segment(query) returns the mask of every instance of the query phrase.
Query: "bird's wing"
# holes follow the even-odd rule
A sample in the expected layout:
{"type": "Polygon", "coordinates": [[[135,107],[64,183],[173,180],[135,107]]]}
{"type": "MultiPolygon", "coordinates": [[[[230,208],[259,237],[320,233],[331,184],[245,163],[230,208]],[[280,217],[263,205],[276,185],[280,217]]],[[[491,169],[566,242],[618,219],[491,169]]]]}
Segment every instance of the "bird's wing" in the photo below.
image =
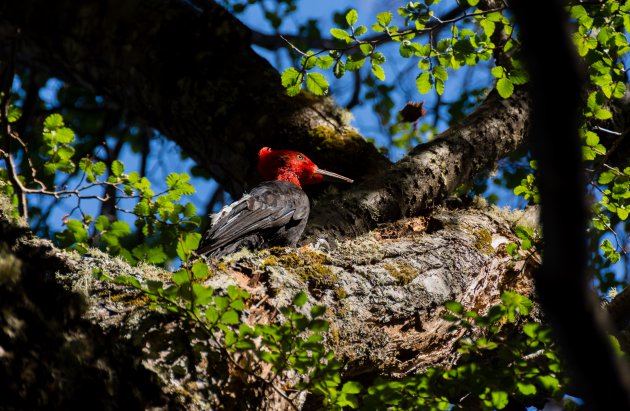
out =
{"type": "Polygon", "coordinates": [[[296,212],[295,201],[287,200],[287,196],[279,195],[271,186],[262,184],[254,188],[250,194],[246,195],[236,202],[226,207],[219,213],[213,216],[212,227],[204,236],[201,247],[197,250],[200,254],[209,253],[225,245],[238,240],[255,231],[284,226],[290,222],[296,212]]]}

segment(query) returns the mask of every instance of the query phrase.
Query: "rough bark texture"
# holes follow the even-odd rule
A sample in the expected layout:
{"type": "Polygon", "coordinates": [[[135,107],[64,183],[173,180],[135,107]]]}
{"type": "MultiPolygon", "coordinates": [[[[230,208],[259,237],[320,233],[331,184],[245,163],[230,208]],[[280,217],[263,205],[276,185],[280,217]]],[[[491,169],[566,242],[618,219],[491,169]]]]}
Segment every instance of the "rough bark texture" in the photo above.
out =
{"type": "Polygon", "coordinates": [[[285,95],[277,71],[250,48],[250,30],[212,1],[132,0],[47,1],[43,0],[14,1],[4,0],[0,2],[0,49],[6,54],[12,41],[18,41],[17,61],[41,68],[68,81],[74,82],[118,102],[130,116],[156,128],[176,142],[232,194],[239,195],[256,180],[255,171],[256,153],[263,146],[302,150],[323,167],[334,163],[336,171],[362,179],[368,170],[377,170],[388,163],[375,149],[348,126],[349,115],[326,99],[314,99],[305,95],[292,99],[285,95]]]}
{"type": "MultiPolygon", "coordinates": [[[[101,409],[116,409],[124,399],[130,410],[148,407],[179,409],[236,408],[245,409],[284,409],[289,405],[269,388],[256,383],[229,366],[222,351],[188,323],[170,315],[148,310],[148,301],[136,292],[92,278],[92,269],[100,268],[113,275],[133,275],[141,280],[170,278],[170,273],[148,266],[131,267],[94,249],[83,257],[54,248],[49,241],[34,238],[25,226],[14,223],[5,213],[6,203],[0,221],[3,254],[0,269],[0,302],[3,312],[0,330],[0,378],[11,383],[1,388],[3,401],[15,410],[43,406],[66,408],[89,403],[101,409]]],[[[266,323],[277,317],[277,308],[288,305],[299,289],[308,292],[307,311],[313,303],[327,306],[326,318],[332,323],[326,342],[345,364],[344,376],[369,381],[376,375],[400,376],[435,365],[450,365],[458,358],[454,346],[459,335],[446,332],[449,324],[441,319],[445,300],[459,300],[468,308],[481,309],[497,302],[501,292],[508,289],[531,295],[530,266],[515,266],[505,251],[505,243],[516,240],[511,228],[516,224],[531,224],[536,216],[484,207],[463,210],[438,209],[428,215],[388,225],[352,241],[344,242],[330,254],[310,249],[275,249],[255,254],[239,254],[225,261],[207,283],[220,290],[235,283],[252,293],[244,319],[250,323],[266,323]]],[[[277,387],[292,378],[278,379],[277,387]]],[[[293,401],[299,405],[304,400],[303,396],[293,401]]]]}
{"type": "Polygon", "coordinates": [[[451,128],[429,143],[418,146],[390,169],[385,171],[345,193],[342,200],[332,200],[333,206],[314,206],[307,232],[307,241],[317,238],[346,237],[363,233],[382,223],[416,215],[423,210],[439,204],[445,197],[460,185],[471,181],[479,173],[492,167],[498,160],[514,150],[522,143],[528,127],[528,102],[525,93],[520,91],[506,101],[493,92],[478,109],[459,124],[451,128]]]}
{"type": "Polygon", "coordinates": [[[251,50],[249,30],[213,2],[158,0],[61,1],[52,3],[44,0],[4,1],[0,3],[0,52],[6,53],[9,44],[16,38],[18,60],[85,86],[120,103],[130,115],[156,128],[175,141],[234,195],[240,196],[243,189],[255,181],[253,166],[257,150],[264,145],[302,150],[319,165],[366,183],[353,185],[341,205],[329,197],[321,199],[313,210],[310,237],[342,238],[367,232],[377,224],[413,215],[440,202],[451,190],[471,179],[522,143],[527,127],[527,101],[521,92],[505,102],[494,95],[463,124],[439,136],[435,142],[417,148],[390,170],[390,164],[349,125],[349,114],[325,98],[317,98],[304,94],[292,99],[286,97],[279,83],[279,75],[270,65],[251,50]]]}

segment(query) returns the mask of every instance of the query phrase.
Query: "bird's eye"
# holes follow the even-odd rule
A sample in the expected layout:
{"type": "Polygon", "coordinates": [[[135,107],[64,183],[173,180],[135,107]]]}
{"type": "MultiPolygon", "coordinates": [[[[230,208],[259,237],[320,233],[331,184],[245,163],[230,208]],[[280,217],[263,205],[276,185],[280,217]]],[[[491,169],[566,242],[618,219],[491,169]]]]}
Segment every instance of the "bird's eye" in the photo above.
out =
{"type": "Polygon", "coordinates": [[[298,154],[297,157],[298,159],[303,160],[304,160],[304,157],[300,154],[298,154]]]}

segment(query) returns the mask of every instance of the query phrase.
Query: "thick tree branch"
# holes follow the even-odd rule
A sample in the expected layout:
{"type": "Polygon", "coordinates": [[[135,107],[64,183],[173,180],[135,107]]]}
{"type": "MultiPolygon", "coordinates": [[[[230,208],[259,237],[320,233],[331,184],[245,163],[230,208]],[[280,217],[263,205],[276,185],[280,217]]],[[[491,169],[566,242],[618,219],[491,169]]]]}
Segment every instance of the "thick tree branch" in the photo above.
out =
{"type": "Polygon", "coordinates": [[[236,196],[256,181],[254,167],[257,150],[264,145],[278,148],[290,147],[307,152],[320,166],[331,168],[360,182],[371,177],[370,183],[359,185],[344,199],[342,210],[333,210],[334,204],[323,200],[315,210],[311,235],[336,225],[334,236],[361,234],[382,222],[413,215],[435,204],[460,184],[469,182],[474,176],[517,147],[525,136],[527,103],[522,93],[505,102],[494,95],[464,123],[445,133],[433,143],[418,148],[390,170],[388,161],[348,125],[348,114],[328,100],[305,95],[291,99],[285,96],[275,70],[251,50],[250,31],[215,3],[176,2],[172,0],[132,1],[112,0],[105,5],[95,0],[82,1],[68,0],[53,4],[45,0],[5,1],[0,6],[0,41],[19,28],[22,36],[17,58],[21,62],[42,67],[57,75],[120,101],[126,109],[148,124],[157,128],[178,143],[214,176],[227,191],[236,196]]]}
{"type": "MultiPolygon", "coordinates": [[[[93,403],[108,404],[123,398],[131,409],[143,409],[155,404],[168,404],[168,409],[287,409],[286,404],[273,403],[273,392],[256,380],[247,379],[228,364],[225,350],[184,319],[148,309],[149,301],[132,289],[93,279],[92,269],[102,269],[110,276],[127,275],[144,282],[149,279],[170,282],[171,273],[149,265],[132,266],[94,249],[83,256],[55,248],[49,241],[35,238],[25,225],[11,221],[9,201],[0,195],[0,309],[0,341],[4,353],[0,362],[0,379],[11,385],[0,389],[4,403],[21,404],[15,409],[32,409],[43,404],[93,403]],[[41,366],[52,367],[57,377],[54,382],[30,378],[22,369],[41,366]],[[28,325],[15,330],[11,325],[23,323],[28,325]]],[[[516,270],[512,257],[505,252],[505,244],[517,240],[511,228],[525,217],[519,212],[511,213],[491,207],[462,210],[439,209],[427,216],[398,222],[344,243],[334,252],[323,253],[309,249],[276,249],[255,254],[245,252],[225,260],[204,283],[219,291],[234,283],[252,294],[242,319],[250,324],[267,324],[277,317],[279,308],[288,305],[299,290],[308,293],[307,312],[312,304],[325,304],[330,328],[327,340],[345,366],[344,373],[348,378],[369,381],[376,376],[406,375],[433,366],[450,366],[458,359],[457,342],[463,331],[447,332],[451,323],[443,319],[445,301],[458,300],[469,310],[496,304],[502,291],[515,290],[529,296],[533,288],[528,265],[516,270]]],[[[287,383],[286,375],[275,380],[277,387],[287,383]]]]}
{"type": "Polygon", "coordinates": [[[317,99],[304,95],[297,98],[287,98],[280,83],[279,74],[263,59],[251,50],[251,32],[216,3],[167,0],[113,0],[108,2],[67,0],[52,3],[44,0],[10,1],[0,1],[0,53],[7,54],[7,39],[19,30],[21,38],[17,56],[18,62],[43,69],[52,74],[116,100],[137,118],[173,139],[200,164],[206,167],[223,187],[237,197],[257,180],[254,169],[257,151],[266,145],[276,148],[293,148],[307,152],[324,167],[334,163],[336,171],[362,179],[355,164],[367,164],[374,172],[388,163],[375,149],[348,126],[349,116],[326,99],[317,99]],[[328,127],[326,134],[313,132],[319,127],[328,127]]]}
{"type": "Polygon", "coordinates": [[[575,50],[566,27],[567,19],[561,1],[549,1],[544,3],[545,13],[540,12],[542,3],[533,4],[524,0],[514,0],[514,13],[520,25],[524,52],[532,86],[532,147],[539,164],[539,185],[542,207],[541,218],[544,235],[543,264],[536,276],[536,286],[541,304],[548,316],[566,358],[579,394],[592,410],[630,409],[630,394],[627,370],[618,362],[606,332],[607,324],[595,302],[586,271],[587,254],[586,245],[586,232],[587,212],[584,171],[581,159],[580,139],[578,133],[578,108],[583,77],[575,50]]]}
{"type": "Polygon", "coordinates": [[[440,135],[432,142],[418,146],[390,169],[355,187],[345,194],[342,200],[332,200],[328,203],[314,207],[307,230],[307,242],[319,238],[339,238],[357,235],[370,230],[381,223],[415,215],[439,203],[458,186],[471,181],[477,174],[494,166],[497,160],[508,154],[522,144],[528,127],[528,102],[525,92],[519,91],[506,101],[493,92],[481,106],[465,120],[440,135]]]}

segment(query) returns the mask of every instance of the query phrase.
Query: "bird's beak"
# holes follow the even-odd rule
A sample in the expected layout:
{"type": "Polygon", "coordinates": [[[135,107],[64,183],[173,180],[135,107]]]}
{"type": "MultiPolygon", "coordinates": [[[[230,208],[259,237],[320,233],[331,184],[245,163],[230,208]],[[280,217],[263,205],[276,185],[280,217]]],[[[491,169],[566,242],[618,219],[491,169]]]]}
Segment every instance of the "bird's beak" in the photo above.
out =
{"type": "Polygon", "coordinates": [[[351,179],[335,173],[319,168],[318,168],[313,172],[316,174],[322,174],[320,175],[331,177],[331,178],[340,180],[345,181],[349,183],[353,183],[353,180],[351,179]]]}

